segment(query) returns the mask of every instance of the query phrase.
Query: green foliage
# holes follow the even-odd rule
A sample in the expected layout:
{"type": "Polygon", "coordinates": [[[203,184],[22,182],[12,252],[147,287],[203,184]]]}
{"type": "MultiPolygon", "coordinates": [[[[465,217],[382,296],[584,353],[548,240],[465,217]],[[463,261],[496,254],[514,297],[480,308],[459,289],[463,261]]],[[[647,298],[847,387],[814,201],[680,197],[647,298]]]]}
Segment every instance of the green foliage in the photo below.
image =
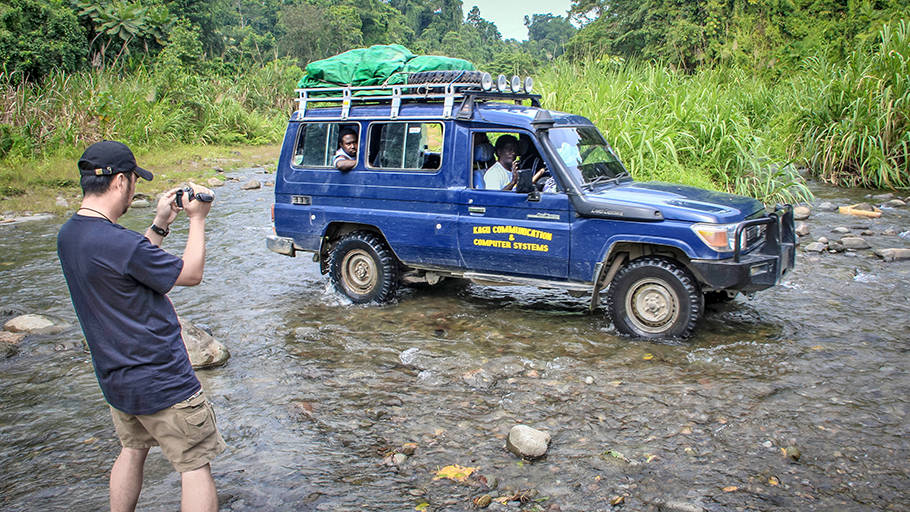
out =
{"type": "Polygon", "coordinates": [[[794,155],[809,162],[812,169],[824,180],[842,185],[887,188],[910,188],[910,25],[903,20],[893,26],[885,25],[881,30],[876,44],[869,44],[851,53],[844,63],[835,63],[823,56],[808,60],[804,74],[798,75],[794,81],[794,89],[799,97],[792,120],[793,140],[791,150],[794,155]]]}
{"type": "Polygon", "coordinates": [[[152,46],[161,47],[173,21],[166,6],[158,4],[143,5],[142,1],[114,0],[106,2],[82,1],[76,2],[80,16],[86,19],[92,30],[93,36],[90,43],[91,48],[94,53],[93,60],[94,65],[102,65],[104,59],[112,59],[112,64],[116,64],[122,55],[130,55],[130,48],[141,48],[145,53],[149,52],[152,46]]]}
{"type": "Polygon", "coordinates": [[[787,162],[784,149],[773,143],[775,122],[782,107],[774,91],[759,80],[736,70],[707,70],[691,75],[652,63],[620,63],[611,59],[572,61],[561,59],[539,76],[538,87],[548,107],[586,116],[594,122],[611,142],[625,165],[637,179],[670,181],[752,195],[766,202],[805,200],[812,196],[794,169],[776,162],[787,162]]]}
{"type": "Polygon", "coordinates": [[[88,47],[84,32],[72,10],[60,0],[12,0],[0,3],[0,59],[6,72],[19,74],[17,79],[39,79],[56,68],[65,71],[74,71],[82,65],[88,47]]]}

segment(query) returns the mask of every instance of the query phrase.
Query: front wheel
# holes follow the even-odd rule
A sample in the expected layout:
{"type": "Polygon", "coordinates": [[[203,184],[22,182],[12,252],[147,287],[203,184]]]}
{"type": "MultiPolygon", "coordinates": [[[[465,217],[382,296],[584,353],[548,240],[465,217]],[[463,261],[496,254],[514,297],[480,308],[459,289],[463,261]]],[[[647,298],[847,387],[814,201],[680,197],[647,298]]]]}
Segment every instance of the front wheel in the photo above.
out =
{"type": "Polygon", "coordinates": [[[686,268],[669,259],[657,257],[647,257],[631,261],[618,272],[612,281],[608,291],[607,303],[608,311],[617,330],[628,335],[651,338],[666,337],[686,337],[693,331],[702,310],[702,297],[698,284],[686,268]]]}
{"type": "Polygon", "coordinates": [[[397,260],[392,252],[380,238],[371,232],[357,231],[344,236],[332,250],[328,264],[331,279],[335,288],[356,303],[365,303],[369,302],[384,303],[390,301],[399,284],[399,269],[397,260]]]}

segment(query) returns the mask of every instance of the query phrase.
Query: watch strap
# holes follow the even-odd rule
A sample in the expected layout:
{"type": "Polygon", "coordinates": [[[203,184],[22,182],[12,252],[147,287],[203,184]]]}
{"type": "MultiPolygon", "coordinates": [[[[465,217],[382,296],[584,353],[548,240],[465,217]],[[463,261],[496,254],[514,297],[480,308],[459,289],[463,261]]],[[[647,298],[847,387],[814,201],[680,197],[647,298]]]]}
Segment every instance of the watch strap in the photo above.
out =
{"type": "Polygon", "coordinates": [[[163,237],[167,236],[169,233],[169,228],[162,228],[158,226],[153,223],[150,227],[151,230],[155,233],[163,237]]]}

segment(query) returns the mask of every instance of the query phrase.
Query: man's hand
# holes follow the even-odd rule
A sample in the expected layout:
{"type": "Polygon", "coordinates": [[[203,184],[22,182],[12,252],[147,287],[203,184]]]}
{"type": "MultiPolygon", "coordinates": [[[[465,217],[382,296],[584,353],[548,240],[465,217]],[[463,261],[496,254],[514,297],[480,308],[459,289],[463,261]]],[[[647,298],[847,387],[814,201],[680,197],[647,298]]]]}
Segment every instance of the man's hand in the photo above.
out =
{"type": "MultiPolygon", "coordinates": [[[[189,202],[185,197],[183,201],[184,209],[188,218],[192,219],[205,218],[208,214],[211,208],[212,202],[204,202],[197,199],[189,202]]],[[[194,194],[206,193],[207,194],[214,195],[210,189],[190,182],[189,185],[193,190],[194,194]]]]}
{"type": "Polygon", "coordinates": [[[166,230],[174,221],[180,209],[175,204],[176,191],[180,188],[174,188],[163,193],[159,198],[156,208],[156,213],[154,221],[155,225],[166,230]]]}

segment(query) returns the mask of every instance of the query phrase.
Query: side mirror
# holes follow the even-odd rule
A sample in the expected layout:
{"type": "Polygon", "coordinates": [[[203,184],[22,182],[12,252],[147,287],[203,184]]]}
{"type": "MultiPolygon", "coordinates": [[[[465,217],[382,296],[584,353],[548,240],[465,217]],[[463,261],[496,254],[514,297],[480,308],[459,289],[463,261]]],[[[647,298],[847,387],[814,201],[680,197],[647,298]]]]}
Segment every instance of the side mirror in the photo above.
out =
{"type": "Polygon", "coordinates": [[[531,202],[539,202],[541,199],[541,193],[536,188],[529,192],[528,195],[528,201],[531,202]]]}

